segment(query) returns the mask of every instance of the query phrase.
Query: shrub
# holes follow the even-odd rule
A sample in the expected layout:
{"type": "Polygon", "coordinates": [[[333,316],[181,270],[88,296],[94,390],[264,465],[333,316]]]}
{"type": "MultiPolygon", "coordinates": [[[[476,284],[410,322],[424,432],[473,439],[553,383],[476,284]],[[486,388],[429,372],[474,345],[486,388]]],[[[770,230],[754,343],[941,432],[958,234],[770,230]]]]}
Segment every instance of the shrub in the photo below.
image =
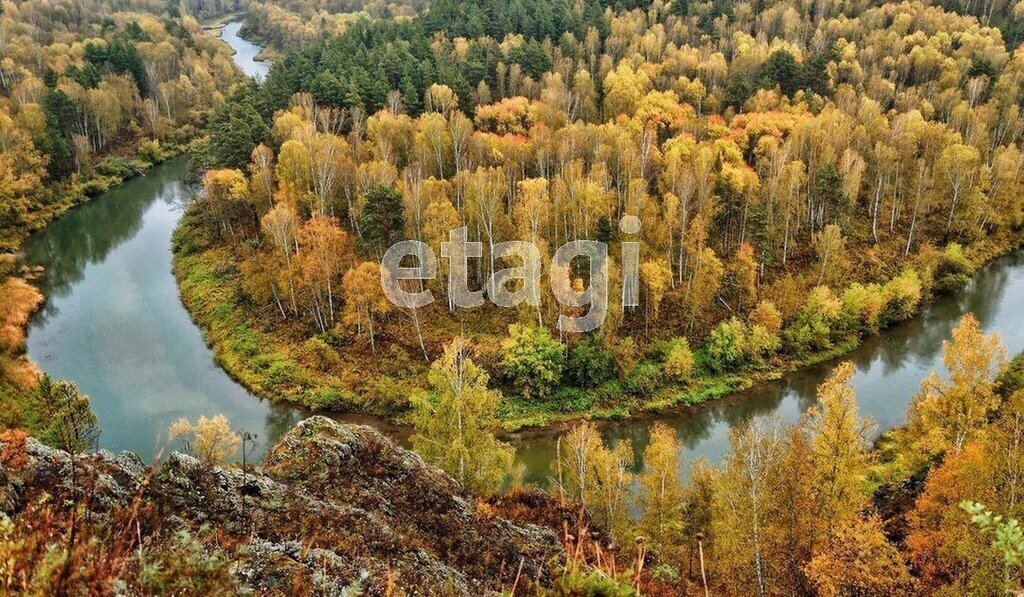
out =
{"type": "Polygon", "coordinates": [[[6,429],[0,433],[0,465],[10,471],[15,471],[22,470],[28,462],[27,443],[27,432],[20,429],[6,429]]]}
{"type": "Polygon", "coordinates": [[[596,402],[607,403],[615,402],[621,399],[627,393],[624,382],[618,379],[611,379],[593,390],[594,394],[594,398],[596,402]]]}
{"type": "Polygon", "coordinates": [[[876,284],[865,286],[859,283],[853,283],[845,291],[842,298],[841,320],[844,328],[859,333],[872,333],[877,331],[881,315],[885,305],[885,299],[882,292],[882,288],[876,284]]]}
{"type": "Polygon", "coordinates": [[[300,345],[297,360],[303,365],[311,368],[323,373],[328,373],[341,366],[342,362],[336,350],[320,337],[313,337],[308,339],[300,345]]]}
{"type": "Polygon", "coordinates": [[[657,363],[646,361],[635,366],[629,375],[626,381],[626,388],[629,394],[636,396],[644,397],[653,395],[661,384],[662,380],[662,372],[657,363]]]}
{"type": "Polygon", "coordinates": [[[171,425],[169,429],[169,435],[171,439],[179,439],[183,441],[185,451],[209,466],[219,465],[236,454],[241,443],[241,437],[232,431],[229,421],[223,414],[219,414],[209,419],[203,416],[194,424],[183,417],[171,425]]]}
{"type": "Polygon", "coordinates": [[[152,164],[157,164],[164,161],[164,153],[161,147],[159,140],[153,139],[147,139],[140,142],[137,151],[138,157],[143,160],[152,164]]]}
{"type": "Polygon", "coordinates": [[[216,546],[217,535],[206,527],[200,527],[198,536],[193,536],[188,530],[182,529],[172,539],[165,549],[147,551],[139,572],[139,584],[149,594],[224,594],[236,592],[237,588],[231,572],[232,562],[230,557],[216,546]]]}
{"type": "Polygon", "coordinates": [[[837,322],[841,313],[841,302],[827,286],[819,286],[812,290],[803,306],[798,313],[796,319],[786,332],[786,339],[792,350],[798,354],[802,354],[809,350],[824,350],[832,347],[833,327],[837,322]]]}
{"type": "Polygon", "coordinates": [[[390,376],[382,375],[369,382],[364,388],[363,395],[366,397],[362,407],[368,412],[380,415],[387,415],[407,411],[411,406],[410,398],[411,392],[409,387],[390,376]]]}
{"type": "Polygon", "coordinates": [[[616,367],[615,356],[602,345],[599,336],[589,335],[570,350],[566,364],[565,371],[568,382],[577,387],[596,387],[616,376],[616,367]]]}
{"type": "Polygon", "coordinates": [[[779,310],[773,302],[769,300],[761,300],[748,316],[748,322],[750,326],[760,325],[767,332],[778,335],[782,327],[782,316],[779,310]]]}
{"type": "Polygon", "coordinates": [[[270,383],[280,387],[294,383],[297,378],[297,372],[295,362],[286,356],[274,353],[269,358],[265,363],[266,377],[270,383]]]}
{"type": "MultiPolygon", "coordinates": [[[[302,404],[313,410],[325,410],[329,409],[338,410],[349,410],[357,407],[358,402],[355,398],[354,394],[333,388],[327,387],[317,387],[305,394],[302,399],[302,404]]],[[[364,406],[367,412],[375,412],[371,408],[364,406]]]]}
{"type": "Polygon", "coordinates": [[[116,179],[101,176],[88,179],[78,185],[78,189],[84,196],[92,198],[100,195],[109,191],[116,179]]]}
{"type": "Polygon", "coordinates": [[[621,339],[613,345],[612,350],[618,373],[620,379],[625,379],[641,359],[641,351],[631,336],[621,339]]]}
{"type": "Polygon", "coordinates": [[[129,162],[121,158],[111,156],[103,159],[96,167],[96,172],[103,176],[113,177],[122,179],[128,177],[132,172],[129,162]]]}
{"type": "Polygon", "coordinates": [[[934,289],[940,293],[946,293],[961,290],[969,283],[974,271],[974,267],[964,254],[962,245],[955,243],[950,243],[945,249],[939,259],[934,272],[934,289]]]}
{"type": "Polygon", "coordinates": [[[762,362],[769,356],[778,351],[781,346],[780,332],[782,327],[782,316],[778,309],[772,301],[764,300],[758,303],[748,316],[748,324],[749,328],[748,341],[749,357],[754,360],[762,362]]]}
{"type": "Polygon", "coordinates": [[[996,393],[1001,397],[1005,399],[1024,388],[1024,354],[1018,354],[1004,366],[997,376],[995,382],[996,393]]]}
{"type": "Polygon", "coordinates": [[[885,300],[885,307],[881,320],[884,325],[889,325],[908,319],[916,313],[922,297],[922,286],[920,277],[916,271],[907,269],[899,276],[886,283],[883,288],[883,296],[885,300]]]}
{"type": "Polygon", "coordinates": [[[666,376],[671,380],[677,382],[684,382],[690,379],[693,372],[694,364],[694,358],[693,353],[686,338],[678,338],[671,341],[664,354],[663,370],[666,376]]]}
{"type": "MultiPolygon", "coordinates": [[[[202,221],[203,216],[201,210],[192,208],[186,210],[177,228],[172,235],[171,248],[176,257],[183,257],[199,253],[209,248],[210,241],[202,221]]],[[[245,267],[243,263],[243,272],[245,267]]]]}
{"type": "Polygon", "coordinates": [[[630,583],[628,577],[620,579],[609,575],[600,570],[574,570],[556,578],[553,582],[552,594],[563,595],[589,595],[614,597],[635,595],[636,593],[630,583]]]}
{"type": "Polygon", "coordinates": [[[584,412],[593,406],[594,400],[593,395],[577,387],[564,387],[557,390],[554,394],[552,398],[556,410],[569,413],[577,412],[584,412]]]}
{"type": "Polygon", "coordinates": [[[514,324],[509,327],[509,337],[502,345],[503,360],[502,365],[504,372],[524,398],[543,398],[559,382],[564,365],[565,357],[562,344],[552,338],[547,328],[514,324]]]}
{"type": "Polygon", "coordinates": [[[737,369],[745,363],[748,353],[748,332],[743,322],[734,317],[726,321],[721,322],[711,333],[705,347],[708,366],[716,372],[722,372],[737,369]]]}
{"type": "Polygon", "coordinates": [[[748,358],[754,361],[758,364],[762,364],[772,355],[778,351],[781,345],[781,339],[778,333],[773,333],[760,324],[756,324],[749,328],[748,339],[748,358]]]}
{"type": "Polygon", "coordinates": [[[256,331],[244,325],[238,325],[233,327],[232,332],[233,335],[229,337],[228,343],[237,354],[243,358],[252,358],[259,354],[259,352],[264,343],[259,336],[256,331]]]}

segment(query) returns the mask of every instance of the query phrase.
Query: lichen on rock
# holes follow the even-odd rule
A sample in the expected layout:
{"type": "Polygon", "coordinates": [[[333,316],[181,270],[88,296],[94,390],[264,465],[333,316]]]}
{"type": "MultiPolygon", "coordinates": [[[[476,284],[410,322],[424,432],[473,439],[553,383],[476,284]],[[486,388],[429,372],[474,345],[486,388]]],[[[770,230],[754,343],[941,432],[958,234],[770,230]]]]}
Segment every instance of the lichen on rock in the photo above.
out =
{"type": "MultiPolygon", "coordinates": [[[[130,453],[72,456],[28,439],[25,463],[0,470],[0,504],[14,522],[42,495],[52,496],[52,503],[83,504],[96,519],[143,505],[152,516],[138,531],[167,537],[184,530],[215,529],[218,547],[230,550],[230,572],[239,590],[275,594],[302,592],[340,594],[347,587],[360,587],[369,594],[379,594],[394,586],[418,594],[483,594],[509,587],[514,582],[547,584],[563,553],[557,533],[550,527],[505,519],[482,507],[460,484],[410,451],[404,450],[370,427],[342,424],[319,416],[308,418],[283,437],[258,468],[210,467],[189,456],[174,453],[154,471],[130,453]]],[[[152,550],[161,543],[157,538],[139,537],[152,550]]]]}

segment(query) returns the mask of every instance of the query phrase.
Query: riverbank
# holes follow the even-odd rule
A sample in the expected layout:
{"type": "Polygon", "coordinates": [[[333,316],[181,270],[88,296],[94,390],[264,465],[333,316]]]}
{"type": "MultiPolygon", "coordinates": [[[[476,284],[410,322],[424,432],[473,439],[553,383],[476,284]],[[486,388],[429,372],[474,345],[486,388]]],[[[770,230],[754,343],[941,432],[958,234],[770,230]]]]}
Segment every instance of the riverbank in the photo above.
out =
{"type": "Polygon", "coordinates": [[[0,426],[5,428],[32,427],[28,405],[39,376],[38,368],[26,357],[26,329],[31,316],[43,302],[44,298],[41,292],[22,277],[12,276],[0,281],[0,426]]]}
{"type": "MultiPolygon", "coordinates": [[[[34,418],[31,399],[40,375],[39,367],[27,357],[26,350],[27,329],[33,315],[47,300],[34,283],[42,272],[35,268],[18,268],[16,254],[8,254],[0,266],[0,412],[0,426],[32,428],[34,418]]],[[[158,145],[150,148],[149,159],[107,156],[98,166],[91,177],[49,189],[61,200],[50,203],[45,210],[34,212],[31,225],[18,230],[18,234],[0,239],[0,245],[4,250],[19,251],[25,239],[98,196],[134,178],[142,176],[153,167],[182,154],[185,150],[184,146],[162,147],[158,145]]]]}
{"type": "Polygon", "coordinates": [[[224,27],[231,23],[245,18],[245,11],[239,11],[226,14],[206,20],[202,24],[203,30],[215,37],[220,38],[224,27]]]}
{"type": "Polygon", "coordinates": [[[68,182],[51,186],[45,189],[54,198],[41,209],[34,211],[24,225],[14,228],[4,228],[0,235],[0,252],[16,253],[26,238],[41,230],[73,209],[88,202],[94,198],[127,181],[144,174],[154,166],[184,154],[189,148],[189,142],[165,144],[142,139],[139,150],[132,154],[127,152],[105,156],[88,175],[78,176],[68,182]]]}
{"type": "Polygon", "coordinates": [[[241,34],[245,26],[246,13],[242,11],[212,19],[203,23],[203,29],[209,34],[225,42],[229,47],[237,65],[244,70],[243,66],[237,58],[240,49],[224,38],[225,28],[237,22],[239,26],[237,34],[239,39],[253,44],[257,51],[250,58],[256,62],[265,63],[269,66],[272,62],[280,57],[280,53],[272,49],[265,41],[260,39],[250,31],[246,31],[246,36],[241,34]]]}
{"type": "MultiPolygon", "coordinates": [[[[385,345],[374,355],[353,350],[348,341],[331,332],[311,337],[296,326],[267,324],[275,315],[268,312],[254,312],[246,302],[238,263],[228,248],[206,241],[198,213],[194,209],[182,219],[175,233],[174,268],[183,302],[212,349],[218,363],[232,378],[260,397],[317,410],[363,413],[402,423],[408,408],[408,396],[422,388],[426,365],[405,349],[385,345]]],[[[680,412],[846,355],[872,336],[858,327],[833,339],[827,347],[797,355],[778,353],[760,363],[725,372],[713,370],[703,347],[694,351],[694,373],[686,383],[671,383],[658,373],[655,383],[635,381],[631,375],[610,380],[594,388],[560,386],[545,399],[524,399],[502,386],[505,396],[498,413],[505,433],[560,427],[580,419],[617,421],[680,412]]],[[[938,261],[933,255],[908,262],[918,270],[909,278],[902,276],[878,288],[889,296],[889,286],[900,288],[912,277],[918,285],[916,298],[873,332],[880,333],[916,314],[940,293],[933,282],[938,261]]],[[[1019,237],[1002,233],[976,243],[967,252],[972,263],[986,263],[1019,247],[1019,237]]],[[[484,360],[494,364],[501,338],[475,333],[484,360]]],[[[651,347],[640,347],[638,365],[662,366],[659,357],[651,347]]]]}

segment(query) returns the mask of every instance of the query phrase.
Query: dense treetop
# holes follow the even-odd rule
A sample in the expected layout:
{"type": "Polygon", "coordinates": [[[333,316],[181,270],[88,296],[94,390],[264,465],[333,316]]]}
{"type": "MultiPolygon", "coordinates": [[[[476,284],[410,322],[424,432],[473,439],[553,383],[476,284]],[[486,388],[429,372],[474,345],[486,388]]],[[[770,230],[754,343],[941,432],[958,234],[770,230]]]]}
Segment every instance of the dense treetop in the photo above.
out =
{"type": "MultiPolygon", "coordinates": [[[[721,372],[770,362],[778,352],[804,356],[908,317],[929,293],[956,287],[977,261],[1016,234],[1021,218],[1024,52],[1009,48],[1003,31],[972,16],[919,2],[802,7],[799,3],[713,5],[541,2],[434,3],[421,17],[361,19],[277,61],[262,86],[236,91],[213,116],[209,149],[196,161],[209,168],[231,168],[242,183],[210,196],[232,198],[216,208],[222,239],[262,266],[244,270],[249,297],[289,318],[316,324],[315,330],[400,337],[394,313],[371,326],[373,310],[351,328],[337,327],[330,311],[342,308],[345,270],[380,256],[386,242],[400,237],[422,239],[438,248],[448,228],[463,225],[489,248],[474,275],[482,285],[497,265],[490,248],[503,240],[529,238],[551,251],[564,242],[584,238],[619,240],[618,219],[633,214],[642,219],[641,309],[613,308],[603,341],[686,335],[709,342],[710,368],[721,372]],[[304,247],[292,237],[320,217],[340,228],[353,252],[327,270],[299,266],[304,247]],[[395,215],[401,203],[402,215],[381,229],[379,214],[395,215]],[[266,218],[272,207],[279,234],[270,234],[266,218]],[[771,326],[758,318],[774,309],[771,326]]],[[[558,315],[550,297],[543,297],[536,324],[549,326],[558,315]]],[[[418,322],[416,352],[436,354],[447,333],[426,350],[418,322]]],[[[992,20],[1013,21],[1011,7],[994,7],[992,20]]],[[[500,333],[520,315],[492,319],[500,333]]],[[[208,185],[228,176],[214,171],[208,185]]]]}
{"type": "Polygon", "coordinates": [[[204,126],[208,109],[219,104],[237,75],[226,46],[204,33],[197,19],[179,2],[46,2],[31,0],[24,2],[3,2],[0,25],[0,170],[6,182],[0,190],[0,244],[10,249],[27,230],[46,222],[52,214],[87,196],[98,192],[142,166],[162,159],[176,146],[192,138],[204,126]],[[139,164],[123,159],[138,157],[139,164]]]}

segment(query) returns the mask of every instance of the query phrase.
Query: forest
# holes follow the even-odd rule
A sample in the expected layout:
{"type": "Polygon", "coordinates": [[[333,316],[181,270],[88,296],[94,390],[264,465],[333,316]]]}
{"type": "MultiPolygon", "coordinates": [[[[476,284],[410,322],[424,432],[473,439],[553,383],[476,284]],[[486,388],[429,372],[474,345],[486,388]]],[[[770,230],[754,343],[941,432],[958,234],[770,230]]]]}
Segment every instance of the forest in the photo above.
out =
{"type": "Polygon", "coordinates": [[[164,13],[165,2],[121,1],[115,7],[105,2],[3,2],[0,20],[0,169],[5,183],[0,191],[0,249],[13,250],[28,232],[40,228],[59,214],[150,166],[182,151],[204,126],[206,111],[220,103],[237,76],[229,52],[220,44],[203,32],[197,17],[181,13],[175,0],[164,13]]]}
{"type": "Polygon", "coordinates": [[[8,251],[70,209],[174,156],[185,154],[195,192],[172,237],[173,265],[182,301],[224,371],[256,396],[311,412],[367,414],[409,430],[409,454],[360,428],[310,417],[268,450],[262,466],[246,459],[255,437],[232,426],[229,414],[175,421],[165,435],[182,452],[146,465],[137,456],[99,452],[100,421],[75,383],[45,376],[25,355],[26,325],[45,298],[31,282],[41,273],[6,257],[0,267],[0,580],[6,593],[286,593],[397,594],[430,592],[565,595],[1000,595],[1024,590],[1021,478],[1024,455],[1024,354],[1011,359],[1000,337],[967,312],[942,344],[942,367],[923,380],[900,426],[882,430],[860,413],[847,352],[968,286],[980,267],[1021,247],[1024,228],[1024,2],[632,0],[395,1],[9,0],[0,2],[0,247],[8,251]],[[424,286],[440,299],[425,307],[398,307],[386,298],[380,259],[397,240],[423,241],[437,253],[460,227],[483,253],[469,262],[469,289],[495,294],[488,281],[499,270],[533,267],[499,251],[504,241],[527,240],[539,249],[539,265],[579,291],[594,284],[584,263],[554,266],[555,248],[577,240],[601,241],[609,246],[609,313],[599,331],[572,334],[555,323],[581,310],[558,302],[547,285],[510,284],[518,305],[459,308],[448,294],[448,260],[424,286]],[[734,425],[721,460],[689,456],[674,428],[654,419],[643,444],[605,439],[603,422],[691,408],[821,362],[832,367],[809,409],[793,423],[758,416],[734,425]],[[236,14],[274,62],[264,81],[244,79],[211,24],[236,14]],[[510,434],[548,425],[561,430],[544,487],[526,485],[510,434]],[[639,243],[638,306],[624,306],[626,255],[624,242],[639,243]],[[558,554],[538,563],[542,535],[557,542],[558,554]],[[473,548],[479,528],[491,529],[497,543],[473,548]]]}
{"type": "MultiPolygon", "coordinates": [[[[990,5],[737,3],[563,3],[555,0],[525,3],[436,2],[417,18],[355,19],[342,30],[290,38],[281,30],[264,41],[304,47],[278,59],[263,85],[237,90],[211,120],[207,147],[193,155],[206,192],[177,232],[177,268],[184,299],[214,342],[221,365],[259,394],[319,408],[365,411],[413,423],[415,449],[473,490],[485,494],[517,482],[512,449],[492,432],[584,417],[603,418],[702,402],[794,368],[840,356],[871,334],[910,318],[936,297],[961,290],[979,265],[1021,244],[1024,78],[1018,7],[990,5]],[[620,240],[640,241],[640,308],[615,306],[601,331],[580,336],[553,331],[562,307],[544,292],[514,309],[459,309],[442,300],[421,309],[398,309],[384,298],[378,262],[386,247],[400,239],[422,240],[436,250],[461,225],[485,248],[469,274],[479,290],[496,269],[520,266],[493,252],[503,240],[528,240],[540,247],[545,268],[558,244],[583,239],[610,243],[611,297],[619,296],[620,240]],[[640,217],[639,239],[624,238],[617,223],[627,214],[640,217]]],[[[946,376],[926,379],[908,414],[908,424],[876,438],[871,422],[858,416],[847,363],[818,389],[818,407],[793,427],[759,419],[734,431],[724,463],[697,461],[686,483],[678,477],[680,446],[672,429],[654,425],[637,474],[634,449],[625,440],[607,446],[593,423],[575,424],[561,439],[549,486],[563,500],[581,503],[635,567],[564,582],[630,584],[645,592],[714,589],[725,594],[996,594],[1019,586],[1021,546],[1016,495],[1018,360],[1008,366],[998,337],[984,335],[968,314],[945,349],[946,376]]],[[[444,260],[430,290],[445,296],[444,260]]],[[[259,28],[259,8],[250,7],[248,26],[259,28]]],[[[576,270],[565,273],[583,288],[589,282],[576,270]]]]}
{"type": "MultiPolygon", "coordinates": [[[[758,14],[713,15],[715,7],[653,3],[646,12],[629,6],[540,2],[527,11],[520,4],[482,5],[462,17],[458,4],[437,3],[416,19],[364,19],[276,62],[262,86],[237,88],[211,116],[207,137],[191,159],[207,193],[177,234],[177,265],[184,301],[203,325],[225,369],[260,395],[310,406],[403,417],[409,392],[423,387],[429,365],[456,335],[472,337],[478,361],[504,395],[499,418],[507,430],[586,415],[608,417],[707,400],[784,371],[844,354],[866,336],[911,317],[934,297],[962,289],[977,266],[1018,245],[1021,214],[1022,57],[998,28],[981,25],[978,18],[915,2],[825,11],[806,21],[787,3],[762,7],[758,14]],[[377,262],[387,246],[400,239],[422,240],[438,253],[450,230],[462,226],[484,247],[482,259],[470,261],[471,287],[480,289],[495,270],[520,265],[492,251],[503,240],[527,240],[540,247],[545,272],[555,246],[582,238],[610,243],[611,297],[622,295],[620,240],[640,241],[640,307],[622,308],[615,299],[599,333],[565,336],[553,328],[561,309],[544,288],[514,309],[457,309],[441,300],[421,309],[398,309],[383,297],[377,262]],[[619,232],[619,220],[637,215],[643,228],[634,240],[619,232]]],[[[445,295],[444,263],[431,291],[445,295]]]]}
{"type": "MultiPolygon", "coordinates": [[[[239,76],[226,47],[204,31],[198,19],[240,7],[203,4],[195,13],[187,3],[134,0],[113,3],[85,1],[39,2],[0,2],[0,251],[15,251],[28,234],[122,181],[187,150],[205,128],[208,112],[221,102],[239,76]]],[[[14,259],[5,254],[0,272],[4,310],[4,330],[0,364],[0,395],[4,423],[39,429],[43,424],[33,409],[25,406],[39,377],[35,365],[24,359],[24,325],[44,299],[34,287],[23,280],[39,273],[19,271],[14,259]]]]}

